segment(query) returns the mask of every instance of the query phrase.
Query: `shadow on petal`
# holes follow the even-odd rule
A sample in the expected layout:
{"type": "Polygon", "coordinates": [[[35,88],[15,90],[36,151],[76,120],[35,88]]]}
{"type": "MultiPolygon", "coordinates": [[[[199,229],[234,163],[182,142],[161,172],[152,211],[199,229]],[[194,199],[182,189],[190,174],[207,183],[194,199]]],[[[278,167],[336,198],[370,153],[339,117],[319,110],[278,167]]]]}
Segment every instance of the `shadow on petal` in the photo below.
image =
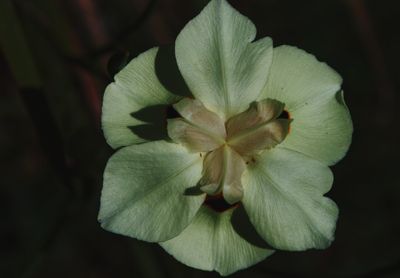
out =
{"type": "Polygon", "coordinates": [[[132,132],[141,138],[146,140],[151,141],[161,140],[168,139],[168,137],[166,133],[166,129],[164,126],[149,124],[145,124],[141,125],[133,126],[128,127],[132,132]]]}
{"type": "Polygon", "coordinates": [[[176,95],[184,97],[192,97],[191,93],[180,72],[176,61],[175,54],[174,44],[160,47],[155,60],[155,68],[156,74],[158,78],[161,83],[167,90],[176,95]]]}
{"type": "Polygon", "coordinates": [[[200,195],[205,194],[200,188],[201,188],[201,185],[199,183],[195,186],[187,188],[184,192],[184,195],[191,196],[196,196],[200,195]]]}
{"type": "Polygon", "coordinates": [[[156,125],[158,123],[165,123],[166,113],[166,112],[168,105],[165,105],[161,104],[159,105],[149,106],[135,112],[131,113],[131,116],[143,122],[156,125]]]}
{"type": "Polygon", "coordinates": [[[233,214],[231,220],[232,225],[235,231],[244,239],[250,243],[258,247],[272,249],[274,249],[264,241],[256,231],[249,219],[248,215],[247,214],[242,205],[239,205],[238,207],[234,209],[233,214]]]}
{"type": "MultiPolygon", "coordinates": [[[[167,124],[167,118],[174,118],[180,115],[173,109],[172,104],[161,104],[145,107],[130,114],[132,117],[145,123],[133,126],[128,126],[129,129],[138,136],[143,139],[152,141],[155,140],[163,140],[168,139],[167,124]]],[[[180,97],[190,97],[191,93],[179,71],[175,57],[174,49],[174,45],[170,45],[168,46],[160,47],[155,58],[155,69],[157,77],[162,85],[170,92],[180,97]]]]}
{"type": "Polygon", "coordinates": [[[162,140],[168,138],[166,124],[166,115],[167,105],[156,105],[152,106],[149,106],[135,112],[131,113],[132,117],[144,122],[146,124],[142,124],[133,126],[127,126],[131,131],[141,138],[147,140],[162,140]]]}
{"type": "Polygon", "coordinates": [[[335,97],[338,103],[346,107],[347,109],[347,106],[344,99],[344,95],[342,90],[339,90],[335,95],[335,97]]]}
{"type": "Polygon", "coordinates": [[[167,105],[161,104],[159,105],[149,106],[137,111],[130,114],[132,117],[141,121],[145,122],[145,124],[133,126],[129,126],[128,128],[137,135],[142,138],[146,140],[160,140],[169,139],[167,129],[167,119],[179,117],[179,115],[174,109],[172,105],[167,105]]]}

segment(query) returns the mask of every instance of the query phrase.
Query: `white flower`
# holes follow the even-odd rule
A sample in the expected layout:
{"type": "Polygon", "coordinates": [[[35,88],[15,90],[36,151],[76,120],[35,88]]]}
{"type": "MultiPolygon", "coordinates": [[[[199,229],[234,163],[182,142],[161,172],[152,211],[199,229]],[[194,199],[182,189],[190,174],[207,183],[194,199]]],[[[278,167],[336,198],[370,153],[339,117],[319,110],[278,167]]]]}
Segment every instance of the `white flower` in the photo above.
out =
{"type": "Polygon", "coordinates": [[[175,42],[175,53],[179,69],[191,92],[193,98],[185,98],[165,88],[156,74],[155,61],[159,48],[150,49],[133,60],[115,76],[115,81],[108,86],[104,98],[102,123],[107,142],[114,148],[121,148],[110,158],[105,171],[99,220],[105,229],[142,240],[160,243],[163,248],[177,259],[190,266],[205,270],[215,270],[224,276],[254,264],[272,254],[274,250],[254,246],[236,233],[231,224],[232,213],[238,205],[242,205],[259,235],[274,248],[286,250],[305,250],[311,248],[326,248],[333,241],[338,209],[335,203],[323,195],[330,190],[333,180],[329,167],[344,156],[351,141],[352,123],[341,93],[341,77],[327,65],[316,60],[314,56],[294,47],[284,46],[273,48],[271,38],[266,38],[253,42],[257,31],[251,21],[237,12],[225,0],[212,0],[201,13],[185,26],[175,42]],[[140,119],[131,116],[136,112],[160,104],[168,105],[172,104],[181,117],[168,120],[168,133],[171,140],[148,141],[144,139],[132,128],[144,124],[140,119]],[[189,189],[197,189],[197,194],[187,194],[189,189]],[[223,210],[216,207],[215,202],[224,204],[223,210]]]}

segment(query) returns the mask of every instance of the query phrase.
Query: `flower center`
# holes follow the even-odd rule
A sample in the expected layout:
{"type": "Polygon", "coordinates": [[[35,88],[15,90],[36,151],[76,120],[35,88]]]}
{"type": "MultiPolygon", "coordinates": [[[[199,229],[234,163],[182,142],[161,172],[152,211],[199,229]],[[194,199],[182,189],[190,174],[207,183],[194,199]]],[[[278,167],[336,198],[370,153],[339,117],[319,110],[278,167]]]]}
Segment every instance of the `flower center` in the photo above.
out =
{"type": "MultiPolygon", "coordinates": [[[[243,196],[243,188],[241,182],[241,177],[246,168],[247,164],[254,160],[254,156],[264,150],[272,148],[283,141],[288,133],[290,121],[289,117],[280,117],[283,113],[284,104],[275,100],[268,99],[252,103],[247,110],[229,119],[226,123],[216,114],[206,109],[200,101],[193,99],[186,98],[174,105],[175,110],[183,117],[168,120],[168,133],[172,140],[185,146],[191,151],[205,153],[203,164],[203,171],[199,186],[201,190],[211,196],[222,196],[224,201],[231,205],[240,201],[243,196]]],[[[205,205],[213,203],[219,198],[206,197],[205,205]]]]}

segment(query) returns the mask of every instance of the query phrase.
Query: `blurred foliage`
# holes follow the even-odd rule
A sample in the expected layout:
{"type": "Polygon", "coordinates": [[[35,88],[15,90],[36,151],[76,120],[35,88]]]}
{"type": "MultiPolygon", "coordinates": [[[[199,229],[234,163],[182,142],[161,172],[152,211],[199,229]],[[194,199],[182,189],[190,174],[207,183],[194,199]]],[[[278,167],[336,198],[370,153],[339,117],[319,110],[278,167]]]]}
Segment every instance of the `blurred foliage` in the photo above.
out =
{"type": "MultiPolygon", "coordinates": [[[[153,46],[171,44],[185,23],[198,13],[208,1],[150,0],[34,0],[1,0],[2,48],[0,55],[0,80],[2,87],[0,95],[0,204],[3,214],[0,236],[0,277],[218,277],[218,275],[189,268],[176,261],[156,244],[145,243],[101,230],[96,220],[104,166],[112,152],[105,142],[100,129],[101,98],[105,87],[111,80],[109,72],[114,73],[126,60],[153,46]],[[41,82],[35,84],[20,82],[30,73],[21,73],[10,59],[10,48],[21,63],[33,63],[41,82]],[[6,2],[15,8],[17,22],[9,23],[10,13],[3,7],[6,2]],[[112,55],[112,63],[106,65],[112,55]]],[[[237,273],[232,277],[399,277],[400,192],[397,160],[400,155],[398,121],[399,87],[400,1],[346,0],[307,1],[273,0],[230,1],[232,5],[253,20],[258,29],[258,37],[271,36],[276,45],[285,44],[295,45],[312,53],[333,67],[343,76],[345,97],[353,117],[355,132],[352,146],[346,158],[334,167],[335,183],[329,195],[339,204],[340,212],[335,241],[326,251],[279,252],[256,266],[237,273]]]]}

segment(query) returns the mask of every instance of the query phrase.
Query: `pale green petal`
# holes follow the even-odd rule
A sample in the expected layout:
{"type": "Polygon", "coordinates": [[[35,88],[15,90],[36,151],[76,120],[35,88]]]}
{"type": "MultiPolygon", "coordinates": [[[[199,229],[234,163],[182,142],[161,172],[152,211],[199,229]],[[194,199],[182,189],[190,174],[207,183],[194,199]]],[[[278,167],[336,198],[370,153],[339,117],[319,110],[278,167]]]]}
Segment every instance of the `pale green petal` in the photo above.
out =
{"type": "Polygon", "coordinates": [[[284,149],[279,146],[272,150],[264,152],[253,165],[249,165],[248,170],[242,177],[242,181],[244,188],[244,197],[242,201],[251,221],[258,232],[270,245],[276,248],[286,250],[305,250],[311,248],[322,249],[328,247],[334,238],[334,234],[338,211],[336,204],[330,199],[322,195],[330,190],[333,181],[333,177],[329,168],[323,164],[300,153],[284,149]]]}
{"type": "Polygon", "coordinates": [[[114,77],[115,81],[107,86],[104,96],[102,112],[102,125],[106,140],[114,148],[116,148],[146,141],[146,140],[133,133],[130,128],[145,123],[132,117],[132,113],[139,111],[144,108],[150,106],[164,104],[170,104],[180,99],[166,90],[157,78],[155,70],[155,60],[158,52],[158,48],[152,48],[135,58],[114,77]]]}
{"type": "Polygon", "coordinates": [[[338,92],[335,97],[318,98],[317,100],[309,103],[307,108],[298,109],[291,114],[293,120],[290,125],[290,132],[280,146],[300,152],[316,159],[328,165],[333,165],[345,155],[350,145],[353,128],[350,114],[343,100],[342,92],[338,92]]]}
{"type": "Polygon", "coordinates": [[[234,230],[231,223],[232,209],[222,213],[218,213],[204,206],[202,206],[192,223],[177,237],[165,242],[159,243],[163,248],[178,260],[189,266],[204,270],[210,271],[214,270],[224,276],[255,264],[273,253],[273,250],[263,249],[252,245],[238,235],[234,230]]]}
{"type": "Polygon", "coordinates": [[[176,57],[179,68],[194,96],[203,102],[206,107],[218,114],[225,120],[234,115],[247,109],[250,103],[258,97],[267,80],[273,52],[272,41],[269,37],[252,43],[256,35],[256,28],[250,20],[236,11],[224,0],[212,0],[201,13],[186,25],[179,35],[176,41],[176,57]]]}
{"type": "Polygon", "coordinates": [[[192,220],[204,200],[205,195],[186,195],[185,190],[196,185],[201,176],[202,166],[202,158],[197,154],[189,154],[183,146],[163,141],[156,141],[123,148],[111,157],[106,167],[104,175],[104,183],[102,192],[99,219],[103,228],[113,232],[133,237],[142,240],[154,242],[165,241],[179,234],[192,220]]]}
{"type": "Polygon", "coordinates": [[[267,85],[259,99],[272,98],[283,102],[293,121],[291,125],[291,131],[283,143],[285,147],[304,153],[329,165],[333,164],[343,157],[351,143],[352,125],[350,115],[340,92],[342,79],[335,71],[326,64],[318,61],[314,56],[298,48],[289,46],[281,46],[274,49],[274,56],[267,85]]]}
{"type": "Polygon", "coordinates": [[[332,95],[340,90],[342,80],[339,74],[336,72],[325,63],[319,62],[313,55],[295,47],[285,45],[274,48],[273,61],[270,70],[270,74],[267,84],[259,98],[260,99],[269,98],[278,100],[285,103],[287,109],[291,112],[298,109],[317,98],[328,94],[332,95]]]}

